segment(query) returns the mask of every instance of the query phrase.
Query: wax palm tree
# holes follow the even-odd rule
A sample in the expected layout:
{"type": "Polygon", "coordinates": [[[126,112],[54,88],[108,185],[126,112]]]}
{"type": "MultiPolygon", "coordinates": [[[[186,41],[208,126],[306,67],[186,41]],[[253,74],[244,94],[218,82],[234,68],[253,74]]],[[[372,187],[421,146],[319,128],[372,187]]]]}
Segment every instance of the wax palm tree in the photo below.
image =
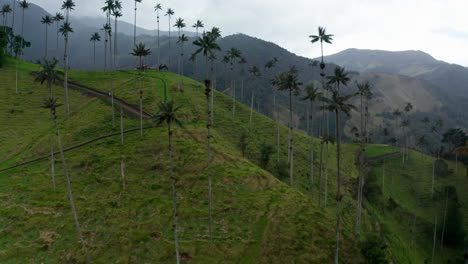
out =
{"type": "Polygon", "coordinates": [[[30,42],[24,40],[24,39],[21,35],[18,35],[14,36],[10,44],[10,48],[11,48],[15,56],[15,78],[16,82],[15,85],[16,89],[16,93],[20,92],[18,87],[19,85],[18,76],[18,65],[19,57],[22,56],[24,49],[31,46],[30,42]]]}
{"type": "Polygon", "coordinates": [[[167,62],[168,67],[170,67],[171,61],[170,51],[171,49],[171,18],[175,13],[173,9],[169,8],[168,8],[165,14],[165,16],[168,16],[169,23],[168,40],[169,51],[168,54],[168,64],[167,62]]]}
{"type": "Polygon", "coordinates": [[[69,115],[69,111],[68,88],[68,69],[69,65],[68,58],[68,46],[69,34],[73,32],[74,32],[71,26],[70,22],[66,22],[60,27],[59,31],[63,34],[65,41],[64,62],[64,84],[65,90],[66,110],[66,116],[68,119],[69,115]]]}
{"type": "Polygon", "coordinates": [[[327,34],[326,32],[326,28],[319,26],[318,29],[318,35],[310,35],[311,41],[313,43],[320,41],[321,47],[321,65],[322,71],[325,66],[324,62],[323,49],[323,42],[330,44],[332,44],[334,34],[327,34]]]}
{"type": "Polygon", "coordinates": [[[21,32],[21,36],[25,37],[24,36],[24,18],[26,9],[28,9],[30,4],[26,0],[22,0],[20,3],[20,7],[22,10],[22,21],[21,32]]]}
{"type": "Polygon", "coordinates": [[[105,23],[101,29],[103,31],[104,31],[104,65],[104,69],[106,72],[107,68],[107,54],[108,36],[108,31],[112,30],[111,29],[110,24],[106,23],[106,25],[105,23]]]}
{"type": "Polygon", "coordinates": [[[354,94],[348,95],[341,95],[339,88],[340,84],[346,86],[348,81],[347,76],[343,68],[337,67],[341,69],[335,69],[335,75],[330,78],[331,83],[335,84],[335,88],[331,90],[331,98],[324,98],[322,99],[326,104],[322,107],[326,110],[335,113],[336,129],[337,155],[337,192],[336,196],[337,206],[336,238],[335,264],[339,264],[339,246],[341,214],[341,202],[343,195],[341,192],[341,139],[340,132],[341,134],[340,121],[340,114],[343,113],[349,116],[352,109],[356,109],[354,105],[348,103],[348,101],[354,97],[354,94]]]}
{"type": "MultiPolygon", "coordinates": [[[[328,146],[331,144],[335,144],[335,141],[333,136],[329,134],[320,137],[321,142],[320,145],[320,158],[319,169],[320,173],[319,188],[319,197],[318,202],[319,206],[322,206],[322,188],[324,184],[323,183],[323,151],[324,145],[328,146]]],[[[324,199],[324,205],[326,208],[326,206],[328,199],[328,177],[327,173],[325,178],[324,199]]],[[[322,97],[319,99],[321,100],[324,98],[322,97]]]]}
{"type": "Polygon", "coordinates": [[[154,8],[156,12],[157,16],[157,44],[158,48],[157,61],[156,65],[159,67],[161,65],[160,58],[161,54],[160,49],[160,15],[159,11],[162,11],[162,5],[159,3],[158,2],[154,8]]]}
{"type": "Polygon", "coordinates": [[[141,0],[134,0],[135,7],[134,8],[135,13],[134,18],[134,47],[136,44],[136,35],[137,19],[137,3],[141,3],[143,1],[141,0]]]}
{"type": "MultiPolygon", "coordinates": [[[[178,73],[179,77],[178,84],[178,88],[180,91],[181,85],[181,69],[182,51],[182,41],[178,41],[178,43],[180,43],[179,47],[180,55],[178,61],[178,73]]],[[[174,26],[178,28],[178,40],[180,40],[181,36],[182,29],[186,27],[186,25],[183,18],[179,18],[175,20],[177,21],[176,22],[174,26]]]]}
{"type": "MultiPolygon", "coordinates": [[[[212,30],[205,33],[192,43],[199,48],[191,56],[195,58],[199,53],[203,53],[205,57],[206,61],[206,79],[208,79],[208,66],[210,65],[210,72],[212,77],[214,72],[214,62],[216,58],[215,52],[221,50],[220,46],[216,43],[217,39],[221,36],[221,32],[218,27],[213,27],[212,30]],[[208,63],[210,60],[210,64],[208,63]]],[[[213,125],[214,117],[214,93],[211,93],[211,122],[213,125]]],[[[213,86],[215,87],[216,83],[216,79],[213,80],[213,86]]]]}
{"type": "MultiPolygon", "coordinates": [[[[406,156],[406,160],[410,159],[409,158],[409,154],[408,145],[409,144],[408,139],[408,129],[405,129],[405,142],[406,152],[405,150],[406,156]]],[[[413,105],[409,102],[405,105],[404,110],[404,111],[407,117],[412,110],[413,109],[413,105]]]]}
{"type": "Polygon", "coordinates": [[[193,42],[193,43],[197,48],[195,52],[192,55],[195,59],[198,54],[202,54],[206,60],[206,71],[205,90],[205,94],[207,101],[207,139],[208,159],[207,157],[208,163],[208,187],[209,209],[209,229],[210,245],[212,245],[212,201],[212,172],[210,171],[211,167],[212,158],[211,151],[211,132],[212,120],[213,101],[212,99],[210,108],[210,96],[213,97],[212,82],[209,78],[212,78],[213,74],[209,77],[208,72],[208,59],[215,57],[215,52],[221,50],[220,46],[216,42],[216,41],[220,34],[214,27],[211,32],[202,33],[204,34],[193,42]]]}
{"type": "Polygon", "coordinates": [[[75,225],[82,247],[86,257],[87,263],[91,264],[92,262],[90,256],[83,238],[79,222],[76,208],[73,196],[72,188],[67,163],[65,159],[64,154],[61,138],[57,122],[56,108],[62,105],[57,103],[57,99],[53,97],[49,97],[49,98],[45,100],[42,106],[43,108],[47,108],[51,110],[51,115],[55,130],[55,134],[58,141],[58,145],[63,168],[67,184],[68,197],[69,199],[72,211],[74,217],[75,225]]]}
{"type": "Polygon", "coordinates": [[[9,15],[12,11],[11,6],[7,4],[6,4],[2,6],[2,10],[1,11],[3,19],[3,25],[5,28],[7,23],[7,19],[8,13],[9,15]]]}
{"type": "MultiPolygon", "coordinates": [[[[196,37],[198,40],[199,36],[199,30],[200,28],[204,28],[204,24],[201,20],[197,20],[195,24],[192,27],[196,29],[196,37]]],[[[197,61],[195,57],[194,60],[195,65],[194,69],[195,69],[193,74],[196,76],[197,72],[196,73],[197,69],[197,61]]]]}
{"type": "MultiPolygon", "coordinates": [[[[184,74],[184,42],[188,42],[189,40],[189,38],[184,34],[182,34],[179,38],[178,43],[180,43],[181,47],[181,61],[179,81],[179,83],[181,79],[184,74]]],[[[179,86],[180,87],[180,83],[179,86]]],[[[180,88],[178,89],[180,90],[180,88]]]]}
{"type": "Polygon", "coordinates": [[[62,34],[64,37],[65,42],[64,57],[64,77],[65,97],[66,113],[66,117],[68,120],[70,109],[69,105],[68,88],[68,71],[69,65],[68,50],[69,34],[73,32],[73,30],[69,21],[69,14],[71,10],[74,10],[75,4],[73,0],[65,0],[62,5],[62,10],[66,11],[65,19],[65,23],[61,26],[59,30],[62,34]]]}
{"type": "Polygon", "coordinates": [[[16,8],[16,1],[18,0],[13,0],[12,16],[12,20],[11,25],[12,30],[14,31],[15,18],[16,8]]]}
{"type": "Polygon", "coordinates": [[[96,67],[96,42],[100,42],[101,41],[101,37],[98,32],[96,32],[91,36],[90,41],[93,42],[93,59],[94,67],[96,67]]]}
{"type": "Polygon", "coordinates": [[[231,95],[232,93],[233,102],[232,111],[233,119],[235,118],[236,104],[236,91],[234,81],[233,70],[234,72],[234,63],[242,57],[242,55],[240,50],[236,48],[231,48],[231,49],[227,51],[226,56],[230,65],[231,77],[231,85],[230,85],[232,90],[231,95]]]}
{"type": "Polygon", "coordinates": [[[184,127],[181,121],[178,117],[178,112],[182,106],[175,106],[173,100],[166,102],[159,102],[159,112],[152,117],[158,125],[165,123],[167,124],[168,134],[168,147],[169,157],[171,169],[170,175],[172,184],[172,191],[173,213],[173,225],[175,246],[176,256],[176,263],[179,264],[180,262],[179,246],[178,239],[178,225],[177,202],[177,192],[176,187],[177,179],[175,173],[175,168],[173,155],[172,142],[172,127],[174,124],[180,127],[184,127]]]}
{"type": "Polygon", "coordinates": [[[59,44],[59,26],[60,22],[64,20],[65,19],[63,15],[61,13],[57,12],[53,18],[54,23],[55,21],[56,27],[56,50],[58,50],[59,44]]]}
{"type": "MultiPolygon", "coordinates": [[[[272,117],[275,121],[277,126],[277,135],[276,139],[277,151],[277,162],[279,162],[280,158],[280,124],[278,116],[277,118],[276,98],[276,91],[273,87],[273,112],[272,117]]],[[[274,68],[277,64],[279,60],[277,57],[273,57],[272,59],[268,61],[265,65],[265,70],[270,70],[274,68]]],[[[270,85],[275,87],[275,81],[274,77],[271,81],[270,79],[270,85]]]]}
{"type": "MultiPolygon", "coordinates": [[[[254,84],[251,89],[251,105],[249,123],[249,127],[250,129],[252,125],[253,113],[254,99],[255,89],[255,83],[256,85],[255,81],[254,84]]],[[[249,73],[253,76],[254,81],[258,79],[261,75],[260,69],[256,66],[254,65],[249,69],[249,73]]]]}
{"type": "Polygon", "coordinates": [[[297,68],[293,66],[287,71],[280,74],[277,79],[277,86],[279,91],[288,91],[289,95],[289,152],[289,160],[288,160],[290,167],[290,185],[294,187],[294,173],[293,175],[294,168],[293,163],[294,159],[293,136],[293,123],[292,100],[292,96],[295,95],[295,96],[299,95],[301,85],[303,84],[299,81],[297,68]]]}
{"type": "Polygon", "coordinates": [[[146,48],[145,44],[141,43],[135,46],[132,53],[129,54],[131,55],[139,58],[139,63],[140,83],[140,87],[139,91],[140,99],[140,135],[143,136],[143,98],[142,100],[143,95],[143,91],[141,85],[141,78],[144,68],[143,63],[143,59],[150,55],[151,55],[151,50],[146,48]]]}
{"type": "MultiPolygon", "coordinates": [[[[52,85],[57,81],[64,74],[60,71],[55,70],[56,66],[57,66],[58,60],[54,58],[53,60],[43,59],[40,63],[40,70],[35,77],[35,81],[41,83],[41,85],[45,83],[49,91],[49,98],[53,98],[52,89],[52,85]]],[[[55,165],[54,148],[52,143],[51,146],[51,173],[53,186],[53,190],[56,191],[55,170],[55,165]]]]}
{"type": "Polygon", "coordinates": [[[118,33],[117,35],[118,29],[118,18],[123,16],[122,11],[121,13],[122,8],[122,4],[119,0],[115,0],[114,5],[114,9],[112,10],[112,14],[114,17],[114,67],[118,67],[118,61],[119,63],[118,56],[118,37],[117,39],[118,33]]]}
{"type": "Polygon", "coordinates": [[[48,15],[47,15],[43,17],[42,16],[41,23],[45,25],[45,30],[46,28],[45,35],[45,53],[44,58],[47,58],[48,44],[48,26],[50,26],[53,22],[53,18],[48,15]]]}
{"type": "Polygon", "coordinates": [[[365,147],[366,141],[367,131],[364,124],[364,99],[369,97],[371,93],[370,89],[370,85],[368,81],[361,83],[357,84],[358,91],[357,93],[360,97],[360,127],[361,125],[360,132],[361,142],[359,160],[359,166],[358,189],[357,205],[356,224],[356,232],[359,232],[360,228],[360,223],[362,207],[362,193],[364,181],[363,176],[364,178],[364,167],[365,147]]]}
{"type": "Polygon", "coordinates": [[[319,90],[314,83],[311,83],[305,87],[305,89],[306,95],[301,99],[304,100],[309,101],[310,105],[310,116],[308,116],[311,125],[309,130],[307,132],[309,133],[311,142],[310,149],[310,192],[311,198],[313,198],[313,194],[314,172],[314,125],[313,127],[314,121],[314,102],[322,98],[322,94],[319,90]]]}
{"type": "Polygon", "coordinates": [[[49,97],[53,97],[52,90],[52,85],[57,81],[64,75],[61,71],[56,70],[56,67],[58,63],[58,61],[55,57],[51,60],[43,59],[40,63],[40,68],[39,72],[37,72],[35,79],[36,82],[40,82],[42,84],[46,83],[46,87],[48,88],[49,92],[49,97]]]}

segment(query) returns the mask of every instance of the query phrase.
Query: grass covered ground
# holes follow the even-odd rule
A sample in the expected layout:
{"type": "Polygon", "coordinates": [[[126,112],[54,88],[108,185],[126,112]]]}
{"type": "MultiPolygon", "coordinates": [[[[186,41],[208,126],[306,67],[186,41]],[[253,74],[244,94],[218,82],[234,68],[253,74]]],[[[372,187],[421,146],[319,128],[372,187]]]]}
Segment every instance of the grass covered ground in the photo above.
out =
{"type": "MultiPolygon", "coordinates": [[[[160,76],[168,82],[169,96],[178,104],[184,104],[181,115],[186,127],[176,129],[174,136],[180,222],[180,236],[183,261],[187,263],[286,263],[293,260],[298,263],[327,263],[333,258],[334,248],[334,152],[330,156],[329,208],[325,210],[318,207],[316,192],[313,201],[307,196],[308,180],[308,136],[296,132],[296,187],[292,188],[258,166],[261,143],[275,144],[275,122],[255,112],[253,126],[249,130],[248,121],[249,109],[239,104],[236,119],[232,121],[231,98],[216,92],[213,140],[214,163],[210,172],[206,168],[205,100],[201,84],[184,78],[184,92],[174,91],[170,88],[177,85],[177,76],[166,72],[160,76]],[[213,173],[214,205],[214,246],[210,249],[207,231],[207,173],[213,173]],[[247,133],[249,138],[246,158],[242,157],[238,144],[240,133],[247,133]]],[[[125,135],[125,144],[121,146],[119,136],[107,139],[67,153],[77,207],[85,238],[95,263],[174,263],[174,257],[166,128],[147,129],[141,138],[138,131],[125,135]],[[125,159],[125,188],[121,176],[121,158],[125,159]]],[[[42,161],[0,174],[0,263],[22,263],[32,261],[51,263],[72,262],[81,263],[84,259],[72,221],[60,160],[56,160],[58,191],[52,191],[49,161],[42,161]]],[[[2,111],[17,109],[7,120],[9,133],[0,135],[9,142],[2,150],[1,169],[50,152],[50,134],[51,125],[49,113],[39,107],[47,94],[46,88],[34,83],[28,72],[37,70],[37,65],[20,62],[21,94],[14,95],[14,65],[12,61],[1,72],[1,93],[14,98],[2,101],[2,111]],[[21,137],[12,136],[21,132],[21,137]]],[[[71,91],[70,96],[72,115],[68,121],[63,118],[63,108],[59,110],[60,127],[65,147],[119,131],[118,127],[112,128],[110,103],[71,91]]],[[[342,246],[341,257],[350,263],[356,263],[362,258],[351,233],[353,199],[347,194],[342,246]]],[[[150,73],[142,79],[145,112],[154,113],[164,93],[161,82],[154,78],[157,73],[150,73]]],[[[117,72],[114,76],[116,96],[138,106],[138,80],[134,88],[132,72],[117,72]]],[[[71,72],[71,80],[107,92],[109,83],[106,73],[71,72]]],[[[355,177],[354,158],[350,155],[344,160],[348,182],[355,177]]],[[[281,126],[281,159],[286,159],[287,128],[281,126]]],[[[128,117],[124,120],[125,129],[138,128],[139,120],[128,117]]],[[[63,103],[63,88],[56,86],[53,91],[63,103]]],[[[272,160],[266,169],[273,171],[276,156],[272,154],[272,160]]],[[[351,154],[356,148],[351,146],[344,150],[351,154]]],[[[152,124],[147,119],[144,126],[152,124]]]]}
{"type": "MultiPolygon", "coordinates": [[[[295,133],[294,188],[289,187],[288,168],[276,169],[277,160],[286,161],[288,129],[282,124],[280,154],[276,156],[276,125],[274,120],[254,112],[252,127],[248,123],[250,108],[238,103],[234,119],[232,113],[232,98],[216,91],[213,133],[213,167],[209,172],[206,168],[206,100],[202,84],[183,77],[183,90],[177,89],[178,76],[174,74],[149,72],[140,79],[134,71],[117,71],[112,74],[115,96],[137,106],[139,102],[139,88],[143,89],[144,111],[155,114],[158,102],[164,98],[163,79],[167,84],[168,97],[183,106],[180,116],[186,127],[175,129],[174,140],[180,223],[180,243],[183,263],[331,263],[334,255],[335,236],[336,145],[330,145],[328,199],[328,208],[318,207],[320,141],[315,139],[315,178],[311,196],[309,180],[309,137],[301,131],[295,133]],[[208,237],[207,173],[213,174],[214,212],[214,246],[210,249],[208,237]],[[261,144],[271,144],[274,150],[266,169],[260,169],[261,144]],[[242,133],[247,136],[247,152],[243,158],[239,144],[242,133]]],[[[76,202],[85,238],[95,263],[174,263],[174,254],[166,128],[146,129],[142,138],[137,131],[125,135],[125,144],[121,145],[119,136],[106,139],[66,153],[65,157],[69,163],[76,202]],[[121,160],[125,159],[125,180],[121,176],[121,160]]],[[[26,263],[32,261],[50,263],[82,263],[84,258],[72,221],[60,160],[56,161],[58,191],[51,190],[50,161],[46,160],[0,174],[0,263],[26,263]]],[[[381,200],[386,202],[390,196],[403,208],[403,219],[396,211],[380,213],[379,203],[369,203],[364,213],[363,234],[354,236],[355,200],[357,171],[355,164],[358,145],[346,143],[343,147],[343,230],[340,255],[342,263],[363,263],[359,244],[369,233],[384,237],[388,247],[385,251],[398,263],[416,263],[430,256],[430,242],[424,237],[417,237],[418,245],[410,250],[408,244],[407,215],[414,206],[411,186],[425,164],[406,171],[411,178],[396,172],[401,155],[386,159],[389,177],[394,175],[393,188],[387,183],[381,200]]],[[[14,89],[14,62],[10,60],[7,67],[0,69],[1,112],[12,110],[8,115],[0,115],[0,122],[8,124],[7,129],[0,132],[0,137],[6,146],[0,150],[0,169],[46,154],[50,151],[51,120],[48,111],[39,107],[47,94],[46,87],[33,82],[29,72],[37,70],[37,65],[20,62],[21,93],[16,95],[14,89]]],[[[64,108],[59,110],[60,125],[65,148],[102,136],[119,132],[119,121],[113,129],[110,102],[84,95],[71,89],[70,96],[72,114],[69,120],[63,120],[64,108]]],[[[109,93],[109,73],[70,71],[71,81],[109,93]]],[[[366,153],[373,157],[399,150],[388,146],[370,146],[366,153]]],[[[124,129],[139,128],[139,120],[125,114],[124,129]]],[[[430,222],[430,208],[418,211],[422,221],[430,222]]],[[[63,103],[63,87],[55,86],[54,91],[63,103]]],[[[419,154],[411,153],[408,166],[418,161],[419,154]]],[[[382,170],[378,161],[372,168],[375,175],[382,170]]],[[[424,179],[418,186],[425,190],[427,183],[424,179]]],[[[145,120],[145,126],[153,125],[149,120],[145,120]]]]}

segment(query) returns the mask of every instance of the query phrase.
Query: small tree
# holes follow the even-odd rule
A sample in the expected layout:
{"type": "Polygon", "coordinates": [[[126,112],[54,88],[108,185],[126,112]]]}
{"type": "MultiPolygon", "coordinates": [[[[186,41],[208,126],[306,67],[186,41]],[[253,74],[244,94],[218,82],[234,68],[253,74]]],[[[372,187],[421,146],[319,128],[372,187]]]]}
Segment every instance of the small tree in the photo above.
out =
{"type": "Polygon", "coordinates": [[[264,143],[261,146],[260,164],[263,169],[266,169],[270,160],[270,157],[273,152],[273,148],[271,145],[264,143]]]}

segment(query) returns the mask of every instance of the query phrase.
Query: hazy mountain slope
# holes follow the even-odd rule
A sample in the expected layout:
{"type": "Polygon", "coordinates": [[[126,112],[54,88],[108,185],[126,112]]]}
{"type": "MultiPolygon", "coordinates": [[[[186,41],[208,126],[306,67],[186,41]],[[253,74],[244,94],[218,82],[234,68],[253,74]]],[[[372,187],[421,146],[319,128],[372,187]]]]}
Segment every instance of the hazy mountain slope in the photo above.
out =
{"type": "Polygon", "coordinates": [[[458,96],[468,97],[468,68],[459,65],[446,63],[435,59],[428,54],[421,51],[400,51],[394,52],[378,50],[370,50],[348,49],[333,55],[327,56],[327,60],[354,70],[364,73],[384,73],[404,75],[427,80],[443,89],[446,93],[455,94],[458,96]]]}

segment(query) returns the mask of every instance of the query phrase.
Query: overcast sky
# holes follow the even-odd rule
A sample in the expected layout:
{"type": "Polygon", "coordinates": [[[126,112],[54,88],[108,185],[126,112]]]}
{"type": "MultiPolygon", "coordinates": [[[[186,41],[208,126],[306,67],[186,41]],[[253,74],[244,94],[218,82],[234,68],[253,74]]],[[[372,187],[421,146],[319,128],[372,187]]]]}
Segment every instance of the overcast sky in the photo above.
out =
{"type": "MultiPolygon", "coordinates": [[[[175,9],[175,18],[182,17],[191,26],[197,19],[201,19],[207,27],[218,26],[224,34],[243,33],[276,43],[294,53],[311,58],[319,56],[319,45],[311,45],[308,36],[316,33],[318,25],[325,26],[328,32],[335,34],[334,44],[325,46],[325,54],[332,54],[348,48],[395,50],[421,50],[430,54],[437,59],[468,66],[468,1],[464,0],[287,0],[147,0],[138,5],[138,26],[149,29],[156,29],[156,16],[153,8],[157,2],[162,3],[164,12],[168,7],[175,9]]],[[[102,16],[100,9],[105,0],[75,0],[77,6],[72,16],[102,16]]],[[[30,0],[51,12],[57,11],[63,0],[30,0]]],[[[134,0],[123,0],[123,20],[133,23],[134,0]]],[[[167,17],[161,16],[161,27],[167,30],[167,17]]]]}

